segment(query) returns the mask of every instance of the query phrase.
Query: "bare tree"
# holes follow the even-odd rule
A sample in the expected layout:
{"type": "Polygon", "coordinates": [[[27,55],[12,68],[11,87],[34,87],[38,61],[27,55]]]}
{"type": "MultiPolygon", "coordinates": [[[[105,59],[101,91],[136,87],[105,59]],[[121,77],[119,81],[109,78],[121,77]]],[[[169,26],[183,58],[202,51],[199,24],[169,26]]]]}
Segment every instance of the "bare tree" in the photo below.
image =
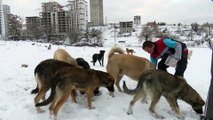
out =
{"type": "Polygon", "coordinates": [[[21,37],[22,27],[22,23],[23,21],[21,17],[13,14],[8,14],[8,25],[9,39],[15,40],[19,40],[21,37]]]}
{"type": "Polygon", "coordinates": [[[142,29],[142,31],[139,36],[139,40],[142,41],[145,37],[145,41],[150,40],[151,40],[152,30],[152,28],[148,26],[144,26],[142,29]]]}
{"type": "Polygon", "coordinates": [[[43,36],[42,32],[42,28],[40,24],[31,24],[27,26],[28,30],[27,31],[28,37],[34,38],[37,39],[41,38],[43,36]]]}
{"type": "Polygon", "coordinates": [[[192,23],[191,25],[191,29],[195,32],[197,33],[199,28],[199,24],[197,23],[192,23]]]}
{"type": "Polygon", "coordinates": [[[75,29],[72,29],[68,32],[67,33],[69,40],[69,44],[75,43],[76,42],[80,40],[80,35],[81,37],[80,31],[79,31],[75,29]]]}
{"type": "Polygon", "coordinates": [[[97,29],[94,29],[94,28],[90,31],[89,35],[91,39],[92,37],[93,41],[94,42],[101,43],[102,41],[102,31],[97,29]],[[96,42],[96,40],[97,40],[97,41],[96,42]]]}

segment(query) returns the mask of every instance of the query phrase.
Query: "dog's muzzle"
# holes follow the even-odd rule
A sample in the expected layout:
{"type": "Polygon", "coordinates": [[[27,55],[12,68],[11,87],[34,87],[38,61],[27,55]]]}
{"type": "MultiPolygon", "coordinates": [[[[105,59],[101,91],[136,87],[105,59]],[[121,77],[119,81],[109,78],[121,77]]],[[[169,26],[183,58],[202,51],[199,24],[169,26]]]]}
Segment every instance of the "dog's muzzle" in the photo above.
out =
{"type": "Polygon", "coordinates": [[[201,108],[197,109],[199,108],[193,108],[195,112],[199,114],[203,114],[203,109],[201,108]]]}

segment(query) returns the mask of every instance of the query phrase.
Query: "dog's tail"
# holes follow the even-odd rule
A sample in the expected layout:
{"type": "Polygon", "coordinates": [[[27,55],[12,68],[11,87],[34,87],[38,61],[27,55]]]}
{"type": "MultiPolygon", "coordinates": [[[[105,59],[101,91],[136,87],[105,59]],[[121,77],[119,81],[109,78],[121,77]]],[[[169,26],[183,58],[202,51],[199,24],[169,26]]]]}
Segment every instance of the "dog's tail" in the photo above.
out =
{"type": "Polygon", "coordinates": [[[52,102],[55,96],[56,92],[56,86],[58,82],[57,83],[52,85],[51,88],[51,92],[49,97],[45,100],[39,103],[38,103],[35,105],[36,107],[48,105],[51,101],[52,102]]]}
{"type": "Polygon", "coordinates": [[[125,81],[123,81],[123,87],[124,93],[131,95],[133,95],[138,91],[139,91],[143,89],[143,85],[146,80],[149,79],[150,79],[151,75],[149,74],[156,69],[151,69],[149,70],[148,70],[144,72],[140,75],[139,80],[137,84],[137,87],[136,88],[131,90],[127,88],[125,81]]]}
{"type": "Polygon", "coordinates": [[[135,89],[131,90],[127,88],[125,81],[123,81],[123,87],[124,93],[131,95],[134,95],[136,92],[137,90],[137,86],[135,89]]]}
{"type": "Polygon", "coordinates": [[[38,90],[38,86],[37,84],[36,88],[31,91],[31,94],[35,94],[38,93],[39,89],[38,90]]]}
{"type": "Polygon", "coordinates": [[[112,47],[108,54],[108,60],[114,53],[118,52],[117,53],[121,54],[125,54],[125,52],[121,47],[115,46],[116,47],[112,47]]]}

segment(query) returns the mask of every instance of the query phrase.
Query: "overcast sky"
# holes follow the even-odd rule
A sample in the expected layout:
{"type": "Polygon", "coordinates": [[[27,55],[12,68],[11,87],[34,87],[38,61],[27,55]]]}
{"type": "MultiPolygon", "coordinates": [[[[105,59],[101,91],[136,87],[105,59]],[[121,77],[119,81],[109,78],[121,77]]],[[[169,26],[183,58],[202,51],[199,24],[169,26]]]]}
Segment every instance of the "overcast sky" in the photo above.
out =
{"type": "MultiPolygon", "coordinates": [[[[200,24],[207,22],[213,23],[213,0],[103,0],[104,12],[104,22],[110,23],[114,22],[125,21],[131,21],[133,20],[133,16],[138,15],[142,16],[141,17],[141,21],[142,23],[146,23],[151,21],[171,23],[183,23],[188,24],[196,22],[200,24]]],[[[11,10],[12,13],[23,17],[34,16],[38,16],[39,14],[39,10],[37,9],[41,8],[41,2],[47,2],[51,0],[3,0],[3,4],[6,4],[10,6],[11,10]]],[[[67,5],[67,0],[54,0],[63,5],[67,5]]],[[[88,7],[89,5],[89,0],[85,0],[88,2],[88,7]]]]}

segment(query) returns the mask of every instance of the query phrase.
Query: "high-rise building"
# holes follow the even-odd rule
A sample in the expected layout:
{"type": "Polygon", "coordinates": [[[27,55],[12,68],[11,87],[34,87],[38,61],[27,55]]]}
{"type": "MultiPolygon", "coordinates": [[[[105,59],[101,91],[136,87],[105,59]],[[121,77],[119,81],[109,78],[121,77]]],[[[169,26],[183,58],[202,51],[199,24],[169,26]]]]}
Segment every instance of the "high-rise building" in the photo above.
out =
{"type": "Polygon", "coordinates": [[[57,2],[43,2],[42,5],[42,12],[56,12],[61,11],[63,6],[62,6],[57,2]]]}
{"type": "Polygon", "coordinates": [[[83,0],[70,0],[68,5],[69,5],[69,9],[68,10],[71,16],[71,29],[72,29],[76,30],[83,34],[86,32],[86,29],[88,21],[88,8],[87,10],[88,6],[87,1],[83,0]]]}
{"type": "Polygon", "coordinates": [[[141,16],[134,16],[134,24],[136,25],[140,25],[141,23],[141,16]]]}
{"type": "Polygon", "coordinates": [[[8,29],[8,14],[11,14],[10,10],[10,6],[5,4],[3,6],[3,19],[4,17],[3,22],[3,26],[4,24],[2,31],[2,36],[7,38],[8,36],[8,32],[9,34],[8,29]]]}
{"type": "Polygon", "coordinates": [[[2,0],[0,0],[0,35],[3,36],[2,30],[4,29],[3,20],[3,7],[2,0]]]}
{"type": "Polygon", "coordinates": [[[85,0],[69,0],[67,5],[60,5],[60,4],[56,2],[52,2],[42,3],[42,11],[40,15],[41,15],[41,23],[45,33],[48,36],[59,37],[63,36],[66,37],[69,33],[70,35],[70,31],[75,30],[82,34],[84,34],[86,31],[87,24],[88,20],[88,16],[87,3],[85,0]],[[67,8],[66,10],[64,9],[67,8]]]}
{"type": "MultiPolygon", "coordinates": [[[[41,25],[43,30],[46,35],[46,36],[51,37],[62,37],[66,36],[67,33],[69,28],[69,22],[68,22],[70,18],[69,17],[68,11],[66,11],[61,8],[65,7],[56,2],[48,2],[46,3],[42,3],[42,12],[40,13],[41,17],[41,25]]],[[[49,37],[48,39],[50,39],[49,37]]]]}
{"type": "Polygon", "coordinates": [[[103,0],[90,0],[90,22],[92,22],[93,26],[102,26],[104,25],[103,14],[103,0]]]}

